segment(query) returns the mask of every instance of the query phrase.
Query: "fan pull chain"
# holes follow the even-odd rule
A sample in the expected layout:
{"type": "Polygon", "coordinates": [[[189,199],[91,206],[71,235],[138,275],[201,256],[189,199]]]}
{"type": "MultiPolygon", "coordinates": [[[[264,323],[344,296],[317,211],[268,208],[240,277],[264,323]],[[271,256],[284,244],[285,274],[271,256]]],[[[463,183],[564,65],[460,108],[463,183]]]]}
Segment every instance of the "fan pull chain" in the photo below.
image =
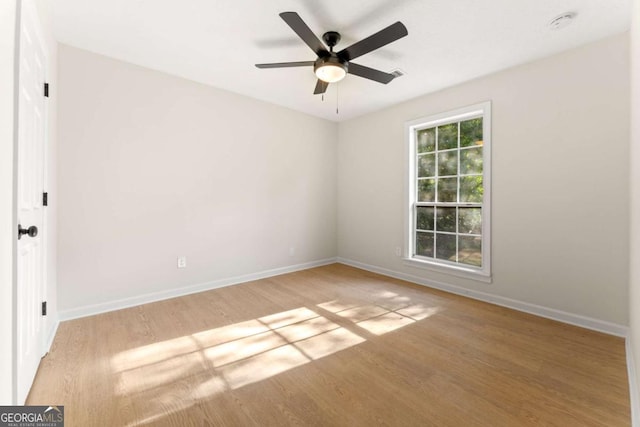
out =
{"type": "Polygon", "coordinates": [[[339,103],[338,105],[339,97],[339,92],[338,87],[339,89],[339,84],[336,84],[336,114],[339,114],[339,103]]]}

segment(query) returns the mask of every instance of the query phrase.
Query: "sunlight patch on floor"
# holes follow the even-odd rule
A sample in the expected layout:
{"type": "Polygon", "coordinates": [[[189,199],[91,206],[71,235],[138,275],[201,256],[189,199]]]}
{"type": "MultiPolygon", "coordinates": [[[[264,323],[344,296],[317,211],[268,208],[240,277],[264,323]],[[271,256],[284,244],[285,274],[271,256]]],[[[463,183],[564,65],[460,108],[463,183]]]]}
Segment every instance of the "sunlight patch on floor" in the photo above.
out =
{"type": "Polygon", "coordinates": [[[202,347],[208,347],[217,345],[259,334],[270,330],[268,326],[256,319],[250,320],[216,328],[207,330],[193,334],[192,337],[197,340],[202,347]]]}
{"type": "Polygon", "coordinates": [[[367,306],[361,306],[338,312],[334,313],[340,316],[346,318],[354,322],[369,319],[373,317],[381,315],[390,312],[386,309],[378,306],[372,305],[367,306]]]}
{"type": "Polygon", "coordinates": [[[228,389],[227,384],[224,379],[217,375],[216,375],[202,381],[198,386],[191,391],[191,398],[195,400],[195,401],[209,397],[217,394],[223,392],[228,389]]]}
{"type": "Polygon", "coordinates": [[[411,306],[401,309],[395,311],[404,316],[411,318],[415,320],[422,320],[432,316],[442,311],[442,307],[431,307],[421,304],[411,306]]]}
{"type": "Polygon", "coordinates": [[[269,331],[271,329],[259,321],[254,319],[197,333],[139,347],[122,352],[112,358],[112,365],[116,372],[137,368],[143,365],[148,365],[183,355],[192,351],[233,341],[269,331]]]}
{"type": "MultiPolygon", "coordinates": [[[[123,395],[133,392],[139,392],[172,383],[179,380],[181,378],[188,377],[206,368],[202,356],[199,352],[194,351],[192,346],[188,352],[159,361],[140,365],[137,367],[123,370],[119,373],[116,388],[117,393],[123,395]]],[[[158,347],[158,352],[162,352],[164,347],[169,347],[169,345],[158,347]]]]}
{"type": "Polygon", "coordinates": [[[214,367],[219,367],[251,357],[288,344],[286,340],[273,331],[262,333],[215,346],[209,347],[202,350],[204,357],[214,367]]]}
{"type": "Polygon", "coordinates": [[[407,296],[403,296],[393,292],[389,291],[383,291],[376,294],[376,304],[389,310],[393,311],[408,306],[411,302],[411,298],[407,296]]]}
{"type": "Polygon", "coordinates": [[[221,327],[124,351],[113,357],[111,361],[112,368],[118,375],[116,390],[118,394],[141,393],[176,382],[181,378],[198,376],[208,372],[210,377],[194,390],[194,398],[201,398],[207,393],[215,394],[226,390],[238,388],[270,377],[364,341],[360,336],[347,331],[340,331],[342,327],[305,306],[259,318],[221,327]]]}
{"type": "Polygon", "coordinates": [[[310,360],[293,345],[285,345],[252,357],[232,364],[221,369],[221,373],[227,382],[230,389],[236,389],[271,377],[309,362],[310,360]]]}
{"type": "Polygon", "coordinates": [[[381,335],[395,330],[415,322],[414,320],[392,312],[390,312],[382,315],[358,322],[357,325],[362,328],[375,335],[381,335]]]}
{"type": "Polygon", "coordinates": [[[352,302],[346,301],[334,300],[316,305],[318,307],[332,313],[336,313],[342,311],[356,307],[362,304],[359,302],[352,302]]]}
{"type": "Polygon", "coordinates": [[[259,318],[259,321],[271,329],[275,329],[309,319],[319,317],[319,314],[305,307],[301,307],[296,309],[290,310],[259,318]]]}
{"type": "Polygon", "coordinates": [[[298,341],[312,337],[319,334],[340,328],[340,325],[337,324],[324,317],[316,317],[316,318],[285,326],[278,329],[277,333],[290,342],[298,341]]]}
{"type": "Polygon", "coordinates": [[[116,372],[121,372],[126,370],[139,368],[141,366],[157,363],[187,354],[194,349],[194,342],[191,335],[180,337],[173,339],[143,346],[122,352],[112,358],[111,362],[113,367],[116,372]]]}
{"type": "MultiPolygon", "coordinates": [[[[189,395],[189,399],[183,399],[181,405],[185,407],[195,404],[198,400],[209,398],[223,392],[240,388],[266,379],[365,342],[368,334],[380,336],[429,317],[441,311],[441,307],[430,307],[422,304],[410,305],[410,299],[391,292],[385,292],[377,295],[376,304],[364,305],[347,301],[335,300],[316,305],[317,309],[301,307],[152,344],[124,351],[111,358],[112,369],[117,376],[116,393],[122,395],[136,393],[159,405],[164,405],[164,398],[170,398],[180,386],[181,379],[189,378],[192,385],[195,378],[199,385],[183,391],[189,395]],[[324,311],[343,319],[341,325],[320,314],[324,311]]],[[[153,415],[149,415],[148,421],[153,421],[153,415]]]]}
{"type": "Polygon", "coordinates": [[[313,360],[319,359],[361,343],[367,340],[364,338],[343,328],[341,328],[295,343],[296,347],[300,349],[313,360]]]}
{"type": "Polygon", "coordinates": [[[354,306],[352,304],[343,302],[336,300],[318,305],[317,307],[330,311],[334,314],[349,320],[359,327],[374,335],[382,335],[423,319],[427,318],[443,310],[439,306],[431,307],[422,304],[408,305],[411,300],[407,297],[403,297],[391,292],[386,291],[382,293],[383,300],[375,304],[354,306]],[[395,309],[390,309],[390,306],[399,307],[395,309]]]}

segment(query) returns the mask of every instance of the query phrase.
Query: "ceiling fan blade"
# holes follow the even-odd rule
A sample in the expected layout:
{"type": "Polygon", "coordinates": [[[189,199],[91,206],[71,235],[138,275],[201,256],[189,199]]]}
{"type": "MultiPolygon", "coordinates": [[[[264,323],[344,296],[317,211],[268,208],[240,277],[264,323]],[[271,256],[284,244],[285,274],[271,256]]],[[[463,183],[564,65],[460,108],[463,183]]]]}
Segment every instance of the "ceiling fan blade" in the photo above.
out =
{"type": "Polygon", "coordinates": [[[348,73],[361,77],[376,81],[381,83],[386,84],[393,80],[396,76],[392,74],[384,72],[368,67],[353,63],[349,63],[348,69],[348,73]]]}
{"type": "Polygon", "coordinates": [[[329,83],[323,81],[319,79],[318,78],[317,83],[314,91],[314,95],[317,94],[321,94],[325,93],[328,87],[329,83]]]}
{"type": "Polygon", "coordinates": [[[261,69],[272,68],[299,67],[304,66],[310,66],[314,65],[314,61],[299,61],[297,62],[272,63],[255,64],[256,67],[261,69]]]}
{"type": "Polygon", "coordinates": [[[337,55],[341,58],[349,61],[372,51],[408,35],[406,27],[399,21],[382,30],[340,51],[337,55]]]}
{"type": "Polygon", "coordinates": [[[319,56],[328,51],[324,45],[310,29],[307,25],[296,12],[283,12],[278,15],[292,28],[292,30],[319,56]]]}

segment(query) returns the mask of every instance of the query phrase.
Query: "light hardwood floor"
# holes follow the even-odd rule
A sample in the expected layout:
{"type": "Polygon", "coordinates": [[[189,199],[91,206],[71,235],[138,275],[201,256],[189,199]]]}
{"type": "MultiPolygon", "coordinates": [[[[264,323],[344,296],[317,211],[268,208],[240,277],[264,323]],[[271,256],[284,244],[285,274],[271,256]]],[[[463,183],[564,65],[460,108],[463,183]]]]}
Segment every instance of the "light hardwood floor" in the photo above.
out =
{"type": "Polygon", "coordinates": [[[65,405],[66,426],[122,426],[145,425],[199,426],[373,426],[509,426],[534,425],[581,426],[630,426],[630,415],[624,341],[618,338],[392,279],[339,264],[327,266],[61,323],[50,353],[43,359],[27,404],[65,405]]]}

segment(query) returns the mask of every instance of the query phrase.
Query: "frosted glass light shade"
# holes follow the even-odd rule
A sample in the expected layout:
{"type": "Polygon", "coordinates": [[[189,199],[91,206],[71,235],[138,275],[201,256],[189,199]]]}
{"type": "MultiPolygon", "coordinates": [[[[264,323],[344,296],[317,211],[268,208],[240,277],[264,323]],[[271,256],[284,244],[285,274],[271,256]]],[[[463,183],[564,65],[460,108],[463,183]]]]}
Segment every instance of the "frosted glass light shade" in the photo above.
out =
{"type": "Polygon", "coordinates": [[[340,64],[329,63],[325,63],[315,69],[315,73],[318,78],[323,81],[329,83],[334,83],[339,81],[343,79],[346,75],[346,71],[344,67],[340,64]]]}

